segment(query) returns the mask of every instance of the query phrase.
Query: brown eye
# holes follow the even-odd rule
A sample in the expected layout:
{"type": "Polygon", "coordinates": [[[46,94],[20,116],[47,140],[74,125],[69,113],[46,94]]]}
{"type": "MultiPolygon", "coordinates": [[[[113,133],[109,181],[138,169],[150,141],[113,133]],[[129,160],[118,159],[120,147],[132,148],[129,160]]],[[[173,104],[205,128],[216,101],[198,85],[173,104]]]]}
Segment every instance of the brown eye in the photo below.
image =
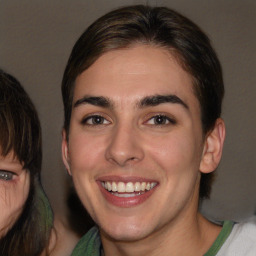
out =
{"type": "Polygon", "coordinates": [[[151,125],[160,125],[158,126],[162,125],[175,124],[176,122],[172,119],[164,115],[158,115],[151,117],[148,121],[147,123],[151,125]]]}
{"type": "Polygon", "coordinates": [[[159,115],[155,117],[154,118],[154,123],[157,125],[162,125],[167,123],[168,122],[167,117],[159,115]]]}
{"type": "Polygon", "coordinates": [[[99,115],[93,115],[91,116],[86,117],[83,121],[82,119],[82,124],[89,125],[103,125],[111,123],[106,119],[103,117],[99,115]]]}
{"type": "Polygon", "coordinates": [[[104,118],[100,116],[95,116],[91,118],[92,125],[93,124],[95,125],[102,124],[104,123],[104,118]]]}

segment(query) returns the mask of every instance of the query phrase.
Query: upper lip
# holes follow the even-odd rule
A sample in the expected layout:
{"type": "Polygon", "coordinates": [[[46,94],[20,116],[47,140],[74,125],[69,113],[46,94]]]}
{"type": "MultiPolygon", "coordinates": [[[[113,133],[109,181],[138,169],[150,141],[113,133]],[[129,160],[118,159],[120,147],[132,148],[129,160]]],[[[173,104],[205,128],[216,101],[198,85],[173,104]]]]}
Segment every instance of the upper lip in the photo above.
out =
{"type": "Polygon", "coordinates": [[[154,182],[159,183],[159,182],[153,179],[147,178],[136,176],[122,176],[114,175],[110,175],[108,176],[104,176],[97,178],[98,181],[105,182],[109,181],[110,182],[122,182],[126,183],[131,182],[154,182]]]}

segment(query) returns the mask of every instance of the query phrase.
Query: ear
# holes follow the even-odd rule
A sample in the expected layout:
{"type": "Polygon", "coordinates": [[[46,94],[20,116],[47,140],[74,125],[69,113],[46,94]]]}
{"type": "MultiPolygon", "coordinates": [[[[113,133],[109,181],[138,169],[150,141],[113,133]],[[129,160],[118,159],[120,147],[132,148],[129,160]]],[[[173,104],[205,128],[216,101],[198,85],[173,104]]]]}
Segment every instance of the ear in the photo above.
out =
{"type": "Polygon", "coordinates": [[[68,147],[67,136],[66,131],[64,128],[62,131],[62,159],[65,166],[69,174],[70,175],[72,176],[70,168],[70,163],[68,147]]]}
{"type": "Polygon", "coordinates": [[[202,157],[200,165],[200,172],[205,173],[209,173],[214,171],[218,166],[221,159],[222,153],[225,137],[225,126],[224,122],[220,117],[218,120],[217,118],[214,128],[209,133],[206,137],[204,144],[204,148],[202,157]]]}

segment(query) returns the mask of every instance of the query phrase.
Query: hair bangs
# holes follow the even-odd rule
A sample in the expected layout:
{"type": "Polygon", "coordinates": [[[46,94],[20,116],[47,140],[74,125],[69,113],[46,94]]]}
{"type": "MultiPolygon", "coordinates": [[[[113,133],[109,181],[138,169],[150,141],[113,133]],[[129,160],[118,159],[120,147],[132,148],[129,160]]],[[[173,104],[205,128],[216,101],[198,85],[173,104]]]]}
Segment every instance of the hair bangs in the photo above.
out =
{"type": "Polygon", "coordinates": [[[42,155],[41,144],[41,130],[36,111],[33,104],[26,93],[17,80],[10,76],[1,72],[0,73],[1,78],[0,89],[0,140],[0,153],[5,156],[12,152],[17,159],[22,163],[24,168],[29,170],[32,173],[36,173],[40,172],[42,155]]]}

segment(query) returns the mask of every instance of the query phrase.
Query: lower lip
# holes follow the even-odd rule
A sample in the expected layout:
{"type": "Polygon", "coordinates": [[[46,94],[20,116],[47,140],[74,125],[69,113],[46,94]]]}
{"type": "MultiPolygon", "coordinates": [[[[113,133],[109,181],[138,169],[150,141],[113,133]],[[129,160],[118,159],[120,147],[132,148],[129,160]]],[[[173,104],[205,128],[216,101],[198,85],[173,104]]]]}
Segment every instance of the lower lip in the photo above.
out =
{"type": "Polygon", "coordinates": [[[116,196],[110,192],[103,188],[100,182],[98,182],[98,184],[103,195],[108,202],[116,206],[125,208],[134,207],[143,203],[144,202],[154,193],[157,186],[156,186],[152,189],[140,195],[136,195],[132,197],[120,197],[116,196]]]}

